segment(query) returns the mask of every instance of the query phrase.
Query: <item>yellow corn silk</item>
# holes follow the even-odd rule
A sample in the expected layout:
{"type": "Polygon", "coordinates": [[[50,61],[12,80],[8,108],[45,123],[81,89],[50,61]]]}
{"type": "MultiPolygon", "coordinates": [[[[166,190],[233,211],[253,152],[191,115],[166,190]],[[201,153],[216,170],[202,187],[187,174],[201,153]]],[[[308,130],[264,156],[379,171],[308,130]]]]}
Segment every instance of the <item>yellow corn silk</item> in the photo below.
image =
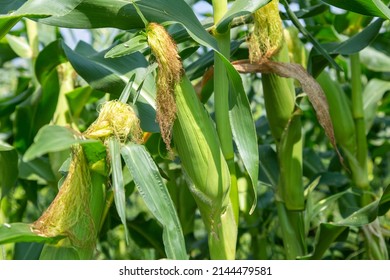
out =
{"type": "Polygon", "coordinates": [[[258,10],[253,14],[254,24],[254,29],[249,39],[249,51],[250,49],[249,58],[252,63],[256,62],[260,62],[265,59],[268,59],[278,52],[282,44],[283,38],[283,27],[281,19],[279,15],[278,0],[273,0],[266,5],[258,10]]]}
{"type": "Polygon", "coordinates": [[[170,150],[171,137],[173,124],[176,118],[176,105],[174,91],[175,87],[180,81],[182,73],[182,64],[178,53],[177,46],[168,33],[162,26],[156,23],[149,23],[146,29],[148,42],[152,52],[156,59],[158,64],[156,84],[157,86],[156,106],[157,105],[156,119],[160,127],[162,138],[166,145],[168,150],[170,150]]]}
{"type": "Polygon", "coordinates": [[[134,110],[130,105],[119,101],[113,100],[114,101],[109,101],[103,104],[100,110],[97,120],[86,130],[84,134],[87,138],[100,139],[104,142],[107,139],[114,136],[123,143],[129,140],[136,143],[141,143],[143,137],[139,119],[134,110]]]}

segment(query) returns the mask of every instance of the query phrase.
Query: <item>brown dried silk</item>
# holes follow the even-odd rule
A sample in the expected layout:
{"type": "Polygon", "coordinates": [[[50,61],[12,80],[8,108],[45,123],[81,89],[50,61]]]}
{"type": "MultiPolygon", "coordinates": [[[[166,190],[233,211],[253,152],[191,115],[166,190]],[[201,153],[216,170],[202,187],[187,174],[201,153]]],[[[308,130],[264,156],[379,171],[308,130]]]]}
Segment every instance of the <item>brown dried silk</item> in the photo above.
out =
{"type": "Polygon", "coordinates": [[[331,121],[328,104],[324,93],[321,87],[313,77],[299,64],[277,62],[265,59],[257,63],[252,63],[248,60],[240,60],[232,63],[237,71],[243,73],[273,73],[285,78],[292,78],[298,80],[302,86],[302,90],[306,93],[316,113],[317,118],[319,122],[337,153],[341,163],[344,165],[344,161],[337,147],[334,132],[333,125],[331,121]]]}
{"type": "Polygon", "coordinates": [[[182,64],[178,52],[176,44],[165,29],[161,25],[154,23],[149,23],[146,30],[147,30],[148,43],[153,54],[156,58],[158,65],[157,81],[156,82],[157,86],[156,107],[157,105],[156,115],[156,119],[160,127],[161,134],[168,150],[170,150],[171,137],[173,124],[176,118],[176,105],[174,91],[175,85],[180,82],[182,71],[182,64]]]}

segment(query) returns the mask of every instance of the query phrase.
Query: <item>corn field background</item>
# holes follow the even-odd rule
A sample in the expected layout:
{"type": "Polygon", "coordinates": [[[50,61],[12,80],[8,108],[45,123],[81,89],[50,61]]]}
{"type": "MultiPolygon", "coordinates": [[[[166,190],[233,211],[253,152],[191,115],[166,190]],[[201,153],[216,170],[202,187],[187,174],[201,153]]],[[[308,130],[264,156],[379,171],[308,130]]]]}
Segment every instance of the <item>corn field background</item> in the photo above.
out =
{"type": "Polygon", "coordinates": [[[0,259],[97,259],[108,260],[131,259],[333,259],[389,259],[390,239],[390,116],[390,12],[388,0],[263,0],[207,1],[185,0],[0,0],[0,259]]]}

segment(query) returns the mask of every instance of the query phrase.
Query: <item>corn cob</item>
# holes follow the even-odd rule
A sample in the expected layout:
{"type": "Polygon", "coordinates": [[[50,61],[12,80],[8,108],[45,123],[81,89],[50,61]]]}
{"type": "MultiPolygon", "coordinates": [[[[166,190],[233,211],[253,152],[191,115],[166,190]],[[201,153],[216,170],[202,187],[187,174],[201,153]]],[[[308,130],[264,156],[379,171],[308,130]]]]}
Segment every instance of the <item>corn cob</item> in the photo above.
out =
{"type": "Polygon", "coordinates": [[[177,106],[177,120],[174,125],[173,130],[173,134],[176,148],[184,169],[193,183],[191,190],[205,219],[207,220],[206,225],[212,233],[215,221],[225,211],[229,198],[230,177],[228,167],[222,153],[215,128],[207,112],[198,99],[192,85],[186,76],[183,76],[181,83],[176,86],[175,91],[175,95],[177,106]]]}

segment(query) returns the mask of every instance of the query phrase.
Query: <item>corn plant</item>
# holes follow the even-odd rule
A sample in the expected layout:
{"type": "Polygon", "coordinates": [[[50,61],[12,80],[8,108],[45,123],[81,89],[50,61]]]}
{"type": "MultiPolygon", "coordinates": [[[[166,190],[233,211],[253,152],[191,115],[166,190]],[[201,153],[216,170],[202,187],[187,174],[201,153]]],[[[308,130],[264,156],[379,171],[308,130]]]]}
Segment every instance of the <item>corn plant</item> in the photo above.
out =
{"type": "Polygon", "coordinates": [[[0,259],[374,259],[389,259],[390,162],[388,122],[390,55],[385,46],[389,43],[389,1],[278,0],[211,0],[142,0],[116,1],[68,0],[64,1],[31,0],[0,3],[0,252],[0,259]]]}

